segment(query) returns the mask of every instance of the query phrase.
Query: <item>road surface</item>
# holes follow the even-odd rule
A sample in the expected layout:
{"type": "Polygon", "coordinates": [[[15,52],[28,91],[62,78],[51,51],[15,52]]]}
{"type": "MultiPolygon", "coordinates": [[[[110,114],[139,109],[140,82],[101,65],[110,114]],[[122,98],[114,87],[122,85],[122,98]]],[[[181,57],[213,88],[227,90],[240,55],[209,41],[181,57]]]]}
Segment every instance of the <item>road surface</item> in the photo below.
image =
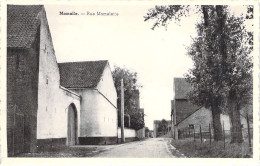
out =
{"type": "Polygon", "coordinates": [[[112,145],[102,152],[95,155],[92,157],[108,157],[115,158],[119,157],[128,158],[172,158],[174,157],[170,151],[170,149],[174,149],[170,144],[170,139],[168,138],[151,138],[142,141],[138,141],[117,145],[112,145]]]}
{"type": "Polygon", "coordinates": [[[23,153],[18,155],[18,157],[75,157],[91,157],[114,158],[165,158],[186,157],[182,154],[170,144],[171,140],[170,138],[150,138],[141,141],[137,141],[123,144],[109,145],[77,145],[69,147],[66,149],[58,149],[53,151],[49,151],[36,153],[23,153]]]}

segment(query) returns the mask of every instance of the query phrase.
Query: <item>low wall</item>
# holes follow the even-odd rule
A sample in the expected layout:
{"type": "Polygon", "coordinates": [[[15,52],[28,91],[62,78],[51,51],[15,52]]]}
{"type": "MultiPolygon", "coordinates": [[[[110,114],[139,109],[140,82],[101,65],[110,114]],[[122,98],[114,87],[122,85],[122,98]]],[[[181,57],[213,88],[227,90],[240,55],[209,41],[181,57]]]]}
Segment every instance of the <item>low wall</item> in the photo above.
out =
{"type": "MultiPolygon", "coordinates": [[[[125,138],[133,138],[137,137],[136,132],[134,129],[125,128],[124,130],[124,134],[125,138]]],[[[118,128],[118,138],[121,138],[121,128],[118,128]]]]}
{"type": "MultiPolygon", "coordinates": [[[[121,128],[118,128],[117,135],[118,133],[118,138],[116,137],[84,137],[79,137],[79,144],[82,145],[97,145],[114,144],[121,143],[121,128]]],[[[124,131],[125,138],[125,142],[130,142],[138,140],[136,133],[137,132],[133,129],[131,129],[125,128],[124,131]]]]}
{"type": "Polygon", "coordinates": [[[116,144],[118,141],[117,137],[79,137],[79,144],[82,145],[101,145],[116,144]]]}
{"type": "Polygon", "coordinates": [[[136,131],[136,137],[141,138],[145,138],[145,128],[142,128],[136,131]]]}

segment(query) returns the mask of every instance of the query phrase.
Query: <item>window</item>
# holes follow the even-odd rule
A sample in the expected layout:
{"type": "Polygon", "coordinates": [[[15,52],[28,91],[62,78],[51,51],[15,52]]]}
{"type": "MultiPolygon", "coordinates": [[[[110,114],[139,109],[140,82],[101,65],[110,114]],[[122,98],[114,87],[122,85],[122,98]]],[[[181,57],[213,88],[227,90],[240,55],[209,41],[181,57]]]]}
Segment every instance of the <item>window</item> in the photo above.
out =
{"type": "Polygon", "coordinates": [[[46,84],[48,84],[48,76],[46,76],[46,84]]]}
{"type": "Polygon", "coordinates": [[[189,129],[194,129],[194,124],[189,124],[189,129]]]}

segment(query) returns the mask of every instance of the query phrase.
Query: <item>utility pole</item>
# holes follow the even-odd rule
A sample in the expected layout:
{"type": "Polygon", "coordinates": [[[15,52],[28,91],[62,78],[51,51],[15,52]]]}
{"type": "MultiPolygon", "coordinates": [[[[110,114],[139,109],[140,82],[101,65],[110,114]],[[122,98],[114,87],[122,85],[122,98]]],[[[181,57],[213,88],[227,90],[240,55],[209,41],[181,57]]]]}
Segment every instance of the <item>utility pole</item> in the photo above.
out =
{"type": "Polygon", "coordinates": [[[124,131],[124,90],[123,79],[121,79],[121,142],[124,143],[125,142],[124,131]]]}

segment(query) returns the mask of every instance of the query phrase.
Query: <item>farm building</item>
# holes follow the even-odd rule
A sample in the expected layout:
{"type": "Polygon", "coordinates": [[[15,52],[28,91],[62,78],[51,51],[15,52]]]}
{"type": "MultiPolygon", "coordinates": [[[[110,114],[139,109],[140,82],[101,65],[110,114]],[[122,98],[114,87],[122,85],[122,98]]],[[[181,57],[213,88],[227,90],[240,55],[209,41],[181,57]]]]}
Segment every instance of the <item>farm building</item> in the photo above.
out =
{"type": "Polygon", "coordinates": [[[81,106],[81,110],[80,123],[81,121],[79,140],[80,144],[108,144],[117,142],[117,109],[116,105],[117,99],[117,95],[110,68],[108,61],[88,61],[84,62],[79,62],[59,63],[59,67],[61,76],[61,85],[78,94],[82,95],[81,106]]]}
{"type": "MultiPolygon", "coordinates": [[[[108,144],[117,143],[120,138],[120,128],[118,128],[117,94],[113,80],[111,70],[107,60],[99,61],[71,62],[58,64],[57,62],[51,35],[49,28],[45,10],[43,5],[8,5],[7,8],[7,144],[8,156],[15,156],[20,153],[32,153],[45,150],[50,150],[57,146],[62,147],[80,144],[108,144]]],[[[125,136],[130,140],[144,137],[144,128],[137,131],[130,129],[125,129],[125,136]]],[[[138,93],[138,110],[144,115],[144,110],[139,108],[139,91],[138,93]]]]}
{"type": "Polygon", "coordinates": [[[35,152],[39,149],[44,148],[51,148],[54,144],[71,145],[78,143],[78,139],[80,123],[79,119],[80,115],[80,95],[65,88],[60,85],[60,79],[59,70],[52,41],[44,6],[40,5],[22,6],[24,5],[8,5],[7,8],[7,138],[8,156],[12,156],[18,153],[25,152],[35,152]]]}
{"type": "MultiPolygon", "coordinates": [[[[173,137],[176,139],[180,138],[180,134],[187,133],[199,132],[201,127],[202,132],[209,132],[209,128],[211,124],[211,133],[213,133],[212,124],[212,115],[211,110],[204,107],[200,107],[191,103],[188,99],[187,94],[191,91],[191,87],[188,82],[186,82],[185,78],[174,78],[174,84],[173,88],[174,94],[174,100],[171,101],[171,121],[173,137]]],[[[228,115],[226,114],[221,114],[220,119],[222,126],[224,125],[225,133],[230,134],[230,127],[231,129],[230,119],[228,115]]],[[[241,110],[241,123],[244,129],[248,128],[247,126],[247,122],[245,116],[246,115],[243,115],[241,110]]],[[[243,135],[246,136],[247,134],[247,130],[243,130],[243,135]]],[[[248,105],[246,108],[250,109],[248,105]]],[[[250,128],[252,127],[250,124],[250,128]]],[[[252,125],[252,120],[251,123],[252,125]]]]}

